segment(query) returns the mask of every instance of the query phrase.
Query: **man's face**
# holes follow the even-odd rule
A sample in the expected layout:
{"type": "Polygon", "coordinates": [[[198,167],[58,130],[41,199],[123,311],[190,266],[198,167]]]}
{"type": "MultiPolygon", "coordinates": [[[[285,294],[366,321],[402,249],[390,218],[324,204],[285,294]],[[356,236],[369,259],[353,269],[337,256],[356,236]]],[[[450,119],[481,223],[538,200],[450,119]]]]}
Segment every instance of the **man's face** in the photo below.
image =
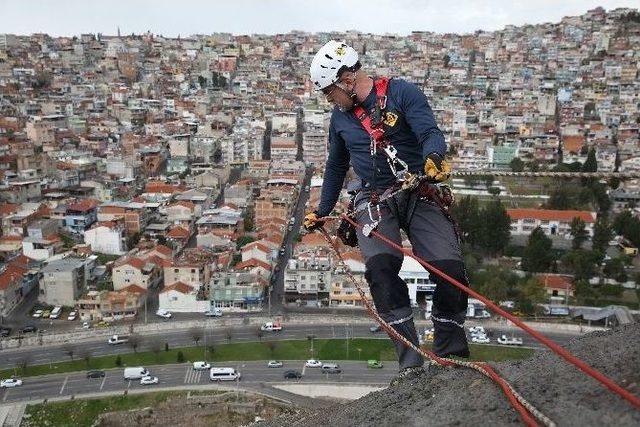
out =
{"type": "Polygon", "coordinates": [[[337,82],[322,90],[323,94],[325,95],[328,102],[338,107],[342,111],[348,111],[352,109],[354,105],[354,101],[351,94],[355,88],[354,84],[355,80],[344,74],[337,82]]]}

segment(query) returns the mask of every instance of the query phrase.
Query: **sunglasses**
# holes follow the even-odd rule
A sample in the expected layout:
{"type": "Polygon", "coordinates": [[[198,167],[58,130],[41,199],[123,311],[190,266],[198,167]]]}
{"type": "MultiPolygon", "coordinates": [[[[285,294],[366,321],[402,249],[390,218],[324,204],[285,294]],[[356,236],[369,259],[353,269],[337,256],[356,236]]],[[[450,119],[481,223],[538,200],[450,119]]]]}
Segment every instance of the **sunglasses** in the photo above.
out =
{"type": "Polygon", "coordinates": [[[327,97],[330,96],[337,87],[335,84],[333,84],[321,90],[323,94],[327,97]]]}

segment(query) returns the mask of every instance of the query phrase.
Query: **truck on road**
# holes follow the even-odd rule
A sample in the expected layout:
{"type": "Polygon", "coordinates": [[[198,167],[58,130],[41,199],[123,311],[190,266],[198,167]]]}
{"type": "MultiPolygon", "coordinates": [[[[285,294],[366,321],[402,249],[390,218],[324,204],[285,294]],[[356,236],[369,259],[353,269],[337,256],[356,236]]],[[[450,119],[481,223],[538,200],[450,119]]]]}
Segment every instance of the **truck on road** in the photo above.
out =
{"type": "Polygon", "coordinates": [[[128,336],[118,335],[114,335],[108,339],[108,344],[113,345],[121,344],[129,342],[128,341],[128,336]]]}

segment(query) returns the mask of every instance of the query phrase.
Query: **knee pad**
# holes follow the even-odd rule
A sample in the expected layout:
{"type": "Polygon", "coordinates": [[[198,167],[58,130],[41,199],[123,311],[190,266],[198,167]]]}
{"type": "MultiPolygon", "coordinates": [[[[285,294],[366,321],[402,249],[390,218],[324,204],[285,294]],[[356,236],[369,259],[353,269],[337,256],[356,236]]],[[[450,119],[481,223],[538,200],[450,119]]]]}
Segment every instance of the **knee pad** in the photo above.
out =
{"type": "MultiPolygon", "coordinates": [[[[437,285],[433,297],[434,308],[440,313],[447,314],[457,314],[462,312],[466,312],[468,303],[468,294],[434,273],[430,273],[430,278],[437,285]]],[[[430,263],[438,269],[468,287],[469,283],[463,261],[453,260],[437,260],[430,263]]]]}
{"type": "Polygon", "coordinates": [[[409,307],[410,303],[407,286],[405,282],[398,276],[402,263],[403,259],[390,254],[381,254],[371,257],[366,263],[366,268],[365,277],[369,285],[372,297],[377,311],[381,313],[385,313],[398,308],[409,307]]]}

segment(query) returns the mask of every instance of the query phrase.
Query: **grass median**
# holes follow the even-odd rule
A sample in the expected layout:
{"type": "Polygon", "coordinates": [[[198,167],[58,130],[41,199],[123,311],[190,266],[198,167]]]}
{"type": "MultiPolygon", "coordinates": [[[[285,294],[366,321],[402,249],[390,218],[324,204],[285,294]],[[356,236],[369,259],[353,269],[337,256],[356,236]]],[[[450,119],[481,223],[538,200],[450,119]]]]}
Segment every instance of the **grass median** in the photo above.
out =
{"type": "MultiPolygon", "coordinates": [[[[322,339],[306,340],[294,340],[262,341],[243,343],[222,343],[189,347],[133,352],[127,354],[91,357],[85,354],[83,358],[40,365],[31,366],[22,359],[15,368],[0,370],[0,378],[6,378],[15,375],[24,377],[98,369],[106,369],[129,366],[146,366],[178,363],[201,360],[214,362],[235,361],[269,360],[273,359],[284,360],[305,360],[313,357],[323,360],[363,360],[373,359],[389,361],[397,359],[390,339],[371,339],[357,338],[348,340],[342,339],[322,339]],[[313,353],[310,351],[313,343],[313,353]]],[[[497,361],[523,359],[532,355],[534,350],[523,348],[471,344],[471,359],[481,361],[497,361]]]]}

